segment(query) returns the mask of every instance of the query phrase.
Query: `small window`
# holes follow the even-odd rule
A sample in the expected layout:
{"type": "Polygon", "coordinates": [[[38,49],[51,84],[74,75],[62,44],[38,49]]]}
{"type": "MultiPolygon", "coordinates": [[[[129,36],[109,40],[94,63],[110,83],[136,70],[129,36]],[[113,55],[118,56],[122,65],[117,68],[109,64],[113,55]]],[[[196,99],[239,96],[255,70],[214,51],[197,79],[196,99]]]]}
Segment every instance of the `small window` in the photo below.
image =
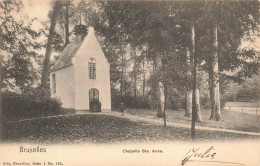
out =
{"type": "Polygon", "coordinates": [[[89,69],[89,79],[96,79],[96,66],[95,59],[94,58],[90,58],[90,62],[88,63],[89,69]]]}
{"type": "Polygon", "coordinates": [[[56,75],[54,73],[52,76],[52,85],[53,93],[56,93],[56,75]]]}

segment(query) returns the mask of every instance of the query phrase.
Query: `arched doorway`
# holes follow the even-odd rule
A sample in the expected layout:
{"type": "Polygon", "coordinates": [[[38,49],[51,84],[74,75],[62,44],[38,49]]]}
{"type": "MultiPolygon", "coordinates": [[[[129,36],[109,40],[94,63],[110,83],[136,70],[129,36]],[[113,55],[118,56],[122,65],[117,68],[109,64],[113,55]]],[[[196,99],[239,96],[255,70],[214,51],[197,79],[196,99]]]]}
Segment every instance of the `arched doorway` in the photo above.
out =
{"type": "Polygon", "coordinates": [[[89,90],[89,102],[90,110],[94,112],[100,112],[101,110],[101,104],[99,100],[99,91],[97,89],[93,88],[89,90]]]}

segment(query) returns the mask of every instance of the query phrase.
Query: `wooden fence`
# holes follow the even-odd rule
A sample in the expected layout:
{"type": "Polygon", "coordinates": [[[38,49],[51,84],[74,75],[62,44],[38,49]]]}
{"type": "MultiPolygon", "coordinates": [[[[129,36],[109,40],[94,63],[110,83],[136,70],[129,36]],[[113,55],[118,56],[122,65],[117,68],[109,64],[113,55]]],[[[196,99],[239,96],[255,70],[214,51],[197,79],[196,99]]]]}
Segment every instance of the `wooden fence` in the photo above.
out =
{"type": "Polygon", "coordinates": [[[228,111],[233,111],[242,112],[246,113],[259,115],[259,111],[258,113],[260,107],[258,106],[229,106],[224,108],[230,110],[228,111]]]}

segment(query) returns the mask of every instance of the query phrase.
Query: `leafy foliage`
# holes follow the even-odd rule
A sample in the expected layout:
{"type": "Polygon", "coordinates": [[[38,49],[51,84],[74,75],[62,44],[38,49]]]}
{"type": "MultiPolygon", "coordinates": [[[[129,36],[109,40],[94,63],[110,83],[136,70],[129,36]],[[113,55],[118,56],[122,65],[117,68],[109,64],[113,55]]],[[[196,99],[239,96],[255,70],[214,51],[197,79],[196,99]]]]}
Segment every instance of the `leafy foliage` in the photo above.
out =
{"type": "MultiPolygon", "coordinates": [[[[258,8],[258,1],[247,1],[227,2],[222,2],[209,2],[205,3],[203,10],[204,14],[203,20],[200,20],[199,33],[202,37],[198,40],[198,48],[200,57],[207,61],[214,49],[213,46],[213,42],[212,31],[214,24],[218,24],[218,41],[219,69],[224,75],[223,71],[233,71],[237,69],[240,70],[235,77],[229,77],[230,79],[237,80],[241,78],[250,76],[259,72],[259,61],[255,61],[255,57],[259,54],[253,49],[242,49],[241,46],[243,39],[246,38],[246,40],[252,40],[253,36],[257,34],[258,28],[259,23],[258,22],[259,15],[258,8]]],[[[204,68],[209,64],[205,63],[204,68]]]]}
{"type": "MultiPolygon", "coordinates": [[[[122,51],[128,43],[133,47],[138,47],[142,49],[142,46],[146,46],[147,50],[146,58],[153,61],[155,51],[159,51],[165,60],[171,63],[164,63],[160,73],[153,73],[150,82],[155,82],[159,79],[169,83],[168,92],[173,91],[186,89],[190,88],[190,78],[185,75],[185,47],[191,47],[190,36],[190,27],[191,23],[195,23],[196,29],[196,46],[198,59],[201,64],[200,68],[208,72],[209,58],[213,53],[214,48],[213,45],[212,30],[213,26],[217,21],[219,29],[219,45],[218,49],[219,55],[219,68],[221,73],[214,73],[221,75],[227,79],[240,80],[251,75],[259,72],[259,61],[253,60],[257,55],[256,51],[252,49],[241,49],[241,42],[244,38],[251,39],[250,35],[255,34],[258,28],[258,13],[257,1],[243,2],[245,1],[233,2],[208,2],[204,1],[198,2],[178,2],[108,2],[104,3],[100,6],[100,10],[104,12],[100,20],[106,23],[100,24],[95,24],[95,28],[101,36],[105,37],[103,48],[111,48],[105,51],[112,61],[113,68],[111,76],[118,76],[113,78],[120,78],[120,75],[112,73],[120,73],[120,63],[114,63],[121,57],[119,55],[124,54],[122,51]],[[241,70],[235,75],[231,76],[227,76],[225,71],[232,71],[236,69],[241,70]],[[111,43],[115,47],[109,47],[111,43]],[[182,87],[177,85],[186,85],[182,87]],[[115,50],[121,50],[121,52],[115,50]]],[[[151,90],[155,90],[151,85],[150,83],[151,90]]],[[[111,79],[117,81],[119,79],[111,79]]]]}
{"type": "Polygon", "coordinates": [[[247,101],[260,100],[260,84],[259,86],[260,79],[259,75],[256,75],[252,77],[254,78],[249,78],[239,84],[235,82],[231,81],[227,82],[223,88],[223,98],[224,98],[228,101],[247,101]]]}
{"type": "MultiPolygon", "coordinates": [[[[238,82],[259,72],[259,60],[257,51],[253,49],[242,49],[241,44],[242,38],[248,41],[252,40],[252,35],[256,35],[258,28],[258,1],[216,2],[201,1],[197,2],[183,1],[185,2],[175,1],[154,2],[136,1],[119,2],[113,1],[104,1],[100,2],[94,1],[88,2],[82,1],[79,3],[68,0],[60,3],[62,6],[58,14],[57,21],[58,28],[53,33],[52,47],[54,51],[58,52],[62,50],[64,46],[65,31],[64,27],[68,23],[64,17],[66,10],[64,2],[69,3],[69,13],[70,35],[72,34],[74,25],[79,24],[80,14],[88,26],[94,26],[96,34],[104,52],[110,64],[110,70],[113,99],[115,103],[119,101],[119,94],[117,90],[122,79],[123,89],[125,98],[129,103],[129,107],[137,107],[144,106],[143,100],[146,104],[145,108],[156,106],[156,89],[152,83],[162,81],[167,87],[167,93],[169,97],[170,105],[182,102],[184,95],[184,91],[191,88],[191,77],[186,73],[189,68],[186,64],[186,47],[191,47],[190,36],[190,27],[191,23],[195,23],[196,29],[196,46],[198,57],[200,63],[199,70],[203,70],[208,71],[209,63],[209,56],[212,55],[213,49],[212,27],[216,22],[218,23],[219,43],[218,51],[219,55],[219,68],[221,73],[216,73],[223,79],[229,79],[238,82]],[[162,57],[162,65],[157,71],[153,70],[149,70],[141,71],[141,63],[144,58],[148,65],[154,64],[155,52],[159,52],[162,57]],[[140,94],[141,84],[142,80],[147,86],[141,100],[140,94]],[[233,75],[227,75],[224,71],[233,71],[238,70],[237,74],[233,75]],[[141,73],[145,75],[145,80],[141,77],[141,73]]],[[[33,64],[34,59],[41,57],[35,51],[43,46],[41,43],[37,43],[35,39],[43,36],[42,33],[34,31],[31,27],[32,19],[28,22],[22,19],[17,19],[16,15],[21,13],[22,6],[22,1],[11,1],[5,0],[0,2],[0,21],[2,25],[0,29],[0,42],[1,60],[3,64],[2,74],[4,87],[18,86],[21,91],[26,92],[38,79],[39,75],[33,64]]],[[[247,92],[240,91],[240,97],[247,92]]],[[[248,86],[244,86],[244,90],[248,90],[248,86]]],[[[49,11],[49,16],[51,16],[53,11],[49,11]]],[[[253,91],[258,92],[256,87],[253,91]]],[[[207,81],[202,82],[197,82],[203,84],[207,81]]],[[[45,78],[48,79],[48,73],[45,78]]],[[[201,80],[202,76],[197,80],[201,80]]]]}
{"type": "Polygon", "coordinates": [[[50,98],[49,94],[50,93],[42,89],[39,88],[35,89],[31,89],[21,94],[16,93],[7,91],[3,92],[2,93],[2,100],[3,114],[6,120],[12,119],[23,118],[30,118],[39,116],[44,115],[49,115],[57,113],[61,110],[61,103],[58,99],[50,98]]]}
{"type": "Polygon", "coordinates": [[[1,55],[0,60],[3,65],[2,72],[2,79],[4,88],[9,88],[13,89],[14,86],[16,86],[22,91],[32,86],[37,78],[37,71],[33,64],[37,55],[37,49],[42,47],[41,43],[38,43],[36,39],[39,37],[40,33],[35,31],[31,27],[33,20],[26,21],[26,16],[21,11],[23,5],[21,1],[13,1],[5,0],[0,2],[0,23],[1,21],[0,34],[1,38],[0,43],[0,51],[1,55]],[[25,18],[19,18],[18,16],[20,13],[20,17],[25,17],[25,18]]]}

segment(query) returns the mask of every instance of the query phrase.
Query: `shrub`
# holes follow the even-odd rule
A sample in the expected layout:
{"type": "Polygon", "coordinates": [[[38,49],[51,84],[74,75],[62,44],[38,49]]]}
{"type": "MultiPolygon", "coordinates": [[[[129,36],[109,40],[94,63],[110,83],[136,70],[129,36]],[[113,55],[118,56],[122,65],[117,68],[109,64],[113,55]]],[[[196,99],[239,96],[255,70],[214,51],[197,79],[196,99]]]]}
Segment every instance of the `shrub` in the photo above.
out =
{"type": "Polygon", "coordinates": [[[150,109],[152,102],[149,98],[144,98],[144,102],[143,99],[141,96],[136,97],[130,96],[123,96],[121,100],[120,96],[114,96],[112,99],[112,107],[114,108],[118,108],[120,107],[120,103],[123,102],[126,108],[138,108],[136,109],[143,108],[150,109]]]}
{"type": "Polygon", "coordinates": [[[45,115],[48,114],[53,114],[59,112],[61,109],[61,102],[58,100],[50,97],[48,91],[42,90],[38,88],[36,89],[32,89],[23,93],[20,94],[8,91],[2,92],[2,103],[4,116],[6,119],[21,118],[26,118],[45,115]]]}
{"type": "Polygon", "coordinates": [[[60,111],[61,107],[61,103],[58,99],[52,98],[51,98],[49,94],[50,94],[49,91],[43,89],[37,88],[38,89],[33,89],[23,94],[22,95],[26,103],[26,108],[30,110],[48,111],[53,111],[55,112],[60,111]]]}
{"type": "Polygon", "coordinates": [[[3,113],[4,117],[10,117],[14,115],[15,113],[17,116],[21,116],[22,110],[24,110],[24,104],[21,95],[16,93],[10,92],[2,92],[2,101],[3,113]]]}

